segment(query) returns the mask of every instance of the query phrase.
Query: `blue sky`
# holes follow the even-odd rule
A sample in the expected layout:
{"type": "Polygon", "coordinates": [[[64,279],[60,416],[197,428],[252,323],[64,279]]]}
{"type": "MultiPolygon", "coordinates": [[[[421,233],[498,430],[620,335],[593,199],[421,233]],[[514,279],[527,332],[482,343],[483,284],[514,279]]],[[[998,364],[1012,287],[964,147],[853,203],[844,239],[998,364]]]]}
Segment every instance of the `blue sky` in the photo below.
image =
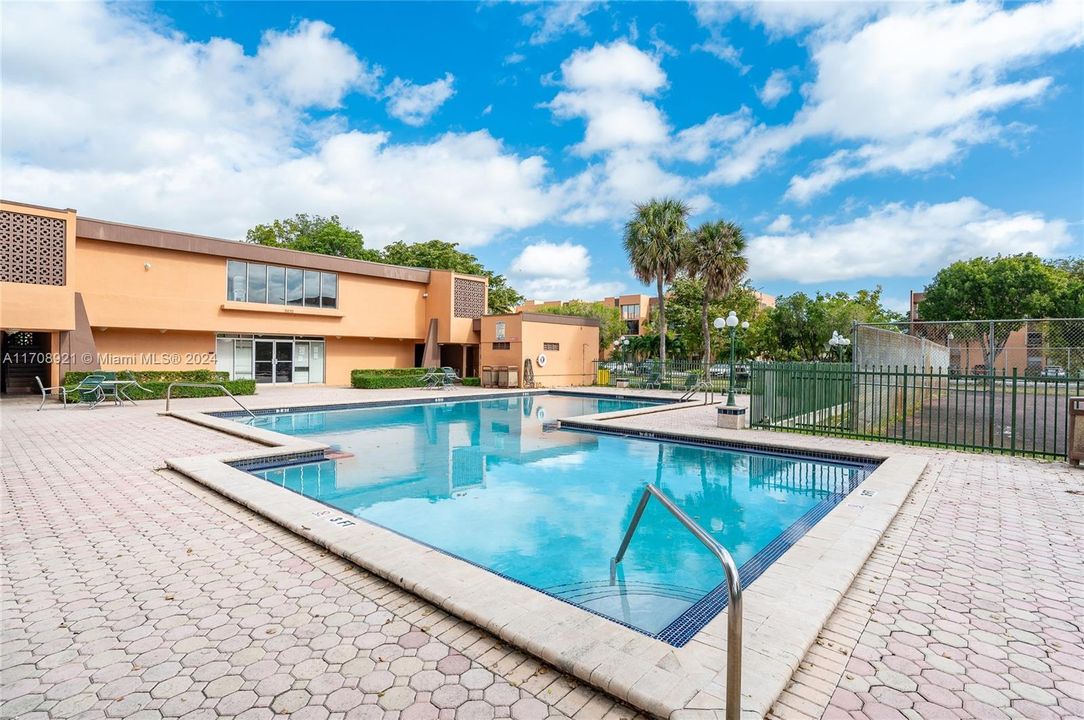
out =
{"type": "Polygon", "coordinates": [[[90,216],[240,239],[250,225],[302,211],[338,215],[364,232],[370,245],[438,238],[460,242],[537,300],[638,291],[621,251],[620,232],[634,202],[665,194],[683,198],[694,207],[693,223],[721,217],[741,223],[750,239],[751,281],[771,294],[881,286],[897,308],[943,264],[972,255],[1031,250],[1047,256],[1084,253],[1084,6],[1074,0],[1032,3],[519,3],[305,3],[5,4],[3,11],[3,195],[9,199],[73,207],[90,216]]]}

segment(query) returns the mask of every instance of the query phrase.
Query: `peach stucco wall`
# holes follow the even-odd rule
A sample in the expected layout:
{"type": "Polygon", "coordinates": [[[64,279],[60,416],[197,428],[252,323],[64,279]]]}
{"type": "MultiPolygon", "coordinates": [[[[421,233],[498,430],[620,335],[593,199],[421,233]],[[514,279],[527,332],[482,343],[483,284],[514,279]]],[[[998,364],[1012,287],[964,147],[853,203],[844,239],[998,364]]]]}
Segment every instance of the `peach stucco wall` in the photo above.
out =
{"type": "Polygon", "coordinates": [[[426,310],[426,327],[429,319],[434,318],[438,320],[437,342],[441,344],[457,343],[472,344],[479,342],[479,333],[473,330],[474,318],[458,318],[454,316],[454,278],[461,277],[476,281],[484,279],[476,276],[465,275],[443,270],[433,270],[430,274],[430,280],[427,290],[428,294],[426,310]]]}
{"type": "Polygon", "coordinates": [[[0,209],[12,212],[66,220],[65,285],[41,285],[5,282],[0,283],[0,328],[42,332],[51,331],[69,331],[75,328],[74,284],[72,275],[75,253],[76,214],[74,210],[54,210],[12,203],[0,203],[0,209]]]}
{"type": "Polygon", "coordinates": [[[592,384],[594,380],[594,361],[598,359],[599,328],[595,326],[566,324],[529,319],[516,315],[490,316],[483,318],[481,330],[481,365],[514,366],[522,373],[524,359],[531,358],[537,386],[551,387],[592,384]],[[495,350],[496,322],[504,322],[506,327],[504,342],[509,342],[509,350],[495,350]],[[544,343],[559,343],[560,350],[544,350],[544,343]],[[539,367],[537,363],[538,355],[546,354],[546,367],[539,367]]]}
{"type": "Polygon", "coordinates": [[[164,333],[154,330],[131,330],[120,328],[111,328],[105,331],[95,329],[94,336],[97,357],[102,370],[119,370],[123,369],[142,370],[177,371],[215,368],[215,332],[184,332],[168,331],[164,333]]]}
{"type": "Polygon", "coordinates": [[[339,308],[331,310],[226,302],[226,258],[80,238],[76,245],[76,284],[84,296],[91,327],[112,327],[249,333],[422,339],[425,284],[339,273],[339,308]]]}

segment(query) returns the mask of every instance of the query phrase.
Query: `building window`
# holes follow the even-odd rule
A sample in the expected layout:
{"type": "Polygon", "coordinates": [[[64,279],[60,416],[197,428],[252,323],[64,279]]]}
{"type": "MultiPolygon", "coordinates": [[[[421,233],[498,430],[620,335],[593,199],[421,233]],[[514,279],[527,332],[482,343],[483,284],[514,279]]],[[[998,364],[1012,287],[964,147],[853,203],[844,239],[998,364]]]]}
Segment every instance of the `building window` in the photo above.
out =
{"type": "Polygon", "coordinates": [[[560,347],[559,343],[549,342],[544,342],[543,347],[544,351],[559,351],[560,347]]]}
{"type": "Polygon", "coordinates": [[[492,350],[510,350],[510,342],[492,342],[492,350]]]}
{"type": "Polygon", "coordinates": [[[506,323],[503,321],[497,321],[495,324],[495,336],[498,341],[504,340],[506,336],[506,323]]]}
{"type": "Polygon", "coordinates": [[[337,308],[338,282],[337,274],[317,271],[232,260],[227,262],[227,301],[323,308],[337,308]]]}
{"type": "Polygon", "coordinates": [[[631,304],[629,305],[622,305],[621,308],[622,319],[627,320],[636,320],[640,318],[640,304],[631,304]]]}

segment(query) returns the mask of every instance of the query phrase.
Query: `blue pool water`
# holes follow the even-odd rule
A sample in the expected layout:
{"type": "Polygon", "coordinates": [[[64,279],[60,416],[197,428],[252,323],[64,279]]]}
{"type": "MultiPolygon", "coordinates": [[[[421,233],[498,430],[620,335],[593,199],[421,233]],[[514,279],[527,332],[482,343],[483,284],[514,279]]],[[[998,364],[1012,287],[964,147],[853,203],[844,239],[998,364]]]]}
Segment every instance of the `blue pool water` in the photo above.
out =
{"type": "Polygon", "coordinates": [[[349,455],[345,458],[255,471],[265,479],[647,633],[673,641],[675,627],[702,626],[721,606],[703,600],[723,581],[719,562],[658,503],[650,503],[612,584],[609,566],[646,483],[655,483],[732,553],[748,582],[800,531],[859,483],[869,469],[864,466],[652,440],[554,429],[544,423],[560,418],[643,406],[644,402],[547,394],[431,404],[280,414],[257,417],[255,426],[322,441],[349,455]]]}

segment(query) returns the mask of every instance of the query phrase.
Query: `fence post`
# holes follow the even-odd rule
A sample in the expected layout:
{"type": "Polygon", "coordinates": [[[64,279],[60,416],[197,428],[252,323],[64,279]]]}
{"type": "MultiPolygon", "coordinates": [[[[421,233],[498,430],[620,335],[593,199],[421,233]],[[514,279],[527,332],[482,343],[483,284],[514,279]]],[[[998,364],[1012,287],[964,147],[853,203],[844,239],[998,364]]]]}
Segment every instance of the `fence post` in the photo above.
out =
{"type": "Polygon", "coordinates": [[[907,440],[907,408],[908,400],[907,396],[908,392],[908,367],[905,363],[903,367],[902,382],[902,405],[901,418],[902,440],[905,444],[907,440]]]}
{"type": "Polygon", "coordinates": [[[1016,418],[1017,402],[1017,393],[1018,369],[1014,366],[1012,377],[1011,416],[1011,425],[1010,454],[1015,457],[1016,441],[1016,428],[1017,422],[1016,418]]]}

